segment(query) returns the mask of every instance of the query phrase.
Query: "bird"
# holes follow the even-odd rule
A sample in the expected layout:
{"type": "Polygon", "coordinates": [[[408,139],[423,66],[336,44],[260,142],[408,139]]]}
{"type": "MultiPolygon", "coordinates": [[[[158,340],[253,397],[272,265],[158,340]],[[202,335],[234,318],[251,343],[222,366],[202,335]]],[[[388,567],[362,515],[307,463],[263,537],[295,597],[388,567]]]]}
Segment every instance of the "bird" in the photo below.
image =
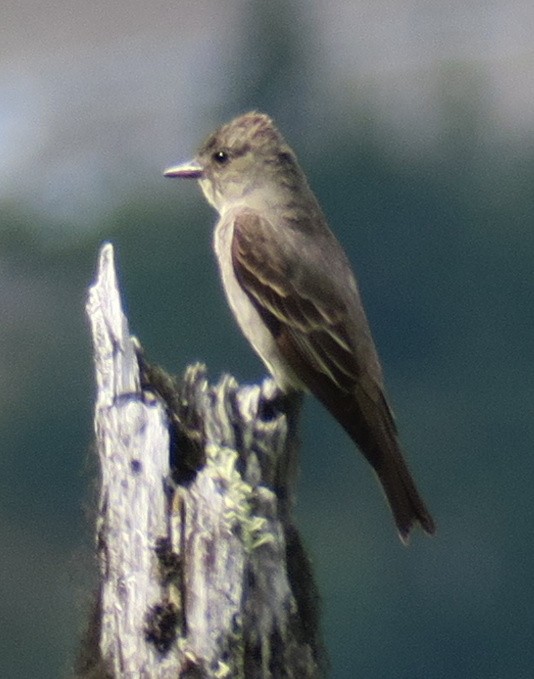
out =
{"type": "Polygon", "coordinates": [[[354,274],[345,252],[333,233],[294,153],[270,117],[264,113],[251,111],[223,124],[207,138],[192,161],[170,167],[162,173],[167,177],[197,179],[205,197],[220,215],[214,230],[214,248],[227,300],[240,328],[273,377],[282,393],[311,392],[341,425],[373,468],[389,503],[400,538],[406,545],[413,527],[418,523],[427,534],[435,533],[435,524],[418,491],[402,454],[396,423],[386,395],[382,370],[354,274]]]}

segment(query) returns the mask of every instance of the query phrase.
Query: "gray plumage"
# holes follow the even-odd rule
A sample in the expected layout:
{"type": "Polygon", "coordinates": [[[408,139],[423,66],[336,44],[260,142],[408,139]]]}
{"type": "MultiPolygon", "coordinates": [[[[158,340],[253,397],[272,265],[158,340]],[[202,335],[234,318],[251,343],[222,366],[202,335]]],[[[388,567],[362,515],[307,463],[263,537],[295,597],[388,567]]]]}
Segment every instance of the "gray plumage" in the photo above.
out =
{"type": "Polygon", "coordinates": [[[406,541],[414,523],[418,522],[427,533],[434,533],[434,523],[417,490],[401,454],[395,423],[385,395],[381,368],[354,276],[344,251],[331,231],[294,155],[268,116],[253,112],[239,117],[218,129],[202,146],[194,163],[171,168],[164,173],[169,176],[198,178],[208,201],[219,211],[220,218],[215,230],[214,245],[227,298],[241,329],[283,391],[299,390],[312,392],[341,424],[373,467],[382,485],[392,510],[401,538],[406,541]]]}

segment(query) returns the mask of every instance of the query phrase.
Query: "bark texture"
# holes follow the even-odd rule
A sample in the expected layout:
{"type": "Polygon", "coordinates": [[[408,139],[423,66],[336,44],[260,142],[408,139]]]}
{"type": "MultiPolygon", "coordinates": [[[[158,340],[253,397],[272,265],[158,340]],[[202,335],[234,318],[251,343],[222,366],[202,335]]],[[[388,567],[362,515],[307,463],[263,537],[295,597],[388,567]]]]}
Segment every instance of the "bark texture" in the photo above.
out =
{"type": "Polygon", "coordinates": [[[269,378],[258,386],[239,386],[232,377],[224,376],[217,385],[210,385],[204,365],[190,366],[179,381],[145,362],[137,342],[131,337],[122,308],[110,243],[101,248],[96,282],[90,289],[87,311],[92,330],[97,391],[95,413],[95,431],[101,472],[96,540],[100,582],[86,640],[78,662],[78,677],[175,679],[179,677],[286,678],[308,679],[324,676],[324,661],[318,629],[317,598],[310,567],[291,517],[296,467],[299,397],[283,397],[269,378]]]}

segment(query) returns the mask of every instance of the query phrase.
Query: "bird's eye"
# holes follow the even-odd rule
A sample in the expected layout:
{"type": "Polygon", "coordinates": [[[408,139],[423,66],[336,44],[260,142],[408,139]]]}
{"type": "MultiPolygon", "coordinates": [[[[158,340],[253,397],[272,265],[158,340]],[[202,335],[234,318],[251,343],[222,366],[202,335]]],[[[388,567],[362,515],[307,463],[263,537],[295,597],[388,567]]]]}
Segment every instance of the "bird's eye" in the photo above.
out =
{"type": "Polygon", "coordinates": [[[220,151],[215,152],[212,157],[215,162],[220,165],[224,165],[230,160],[229,155],[226,151],[222,150],[218,150],[220,151]]]}

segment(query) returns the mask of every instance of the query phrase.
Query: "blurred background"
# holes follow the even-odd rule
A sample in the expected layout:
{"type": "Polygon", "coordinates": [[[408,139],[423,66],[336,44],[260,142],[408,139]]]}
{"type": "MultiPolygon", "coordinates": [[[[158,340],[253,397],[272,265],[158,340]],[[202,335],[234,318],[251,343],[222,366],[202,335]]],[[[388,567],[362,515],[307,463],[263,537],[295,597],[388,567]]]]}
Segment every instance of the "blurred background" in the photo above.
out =
{"type": "Polygon", "coordinates": [[[113,241],[131,327],[153,359],[177,374],[192,360],[206,361],[214,381],[224,370],[247,382],[261,379],[265,371],[238,332],[223,297],[211,249],[211,231],[215,218],[194,183],[165,180],[160,171],[169,164],[188,159],[208,132],[235,115],[254,107],[271,114],[297,153],[333,227],[356,269],[410,464],[440,528],[434,540],[416,534],[409,549],[402,548],[374,477],[339,427],[310,399],[306,402],[297,519],[314,563],[322,599],[323,627],[333,679],[532,678],[534,664],[533,409],[534,181],[534,3],[517,0],[452,2],[407,0],[152,1],[3,0],[0,12],[0,434],[0,676],[12,679],[67,677],[74,658],[95,573],[92,550],[95,465],[92,444],[92,357],[84,306],[101,241],[113,241]]]}

